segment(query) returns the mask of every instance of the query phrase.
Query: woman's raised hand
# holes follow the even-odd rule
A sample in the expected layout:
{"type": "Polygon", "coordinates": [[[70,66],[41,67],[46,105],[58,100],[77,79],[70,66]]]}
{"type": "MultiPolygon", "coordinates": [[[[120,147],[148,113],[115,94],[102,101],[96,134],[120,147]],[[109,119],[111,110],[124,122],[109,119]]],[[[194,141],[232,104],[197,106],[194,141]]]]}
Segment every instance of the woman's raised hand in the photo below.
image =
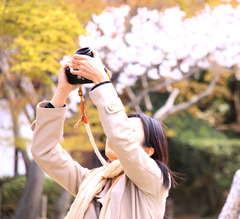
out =
{"type": "Polygon", "coordinates": [[[58,83],[57,89],[51,101],[54,107],[58,108],[59,107],[63,107],[70,92],[76,89],[79,85],[74,85],[70,84],[67,80],[65,69],[68,67],[70,68],[72,74],[82,76],[88,79],[93,81],[95,85],[96,84],[106,81],[109,81],[109,78],[107,74],[104,69],[104,67],[97,51],[93,50],[90,50],[94,53],[94,58],[84,55],[74,54],[72,58],[62,65],[61,69],[59,70],[58,83]]]}
{"type": "Polygon", "coordinates": [[[72,85],[68,83],[65,70],[66,67],[70,67],[72,64],[70,60],[63,64],[62,66],[60,70],[59,69],[58,83],[57,88],[51,101],[52,105],[56,108],[63,107],[70,92],[76,89],[79,85],[72,85]]]}
{"type": "Polygon", "coordinates": [[[104,67],[100,58],[97,51],[93,50],[92,51],[94,55],[94,58],[84,55],[74,54],[72,59],[71,61],[71,65],[70,70],[71,68],[71,73],[75,75],[79,75],[91,80],[96,84],[106,81],[109,81],[109,78],[104,69],[104,67]],[[78,69],[76,70],[73,69],[78,69]]]}

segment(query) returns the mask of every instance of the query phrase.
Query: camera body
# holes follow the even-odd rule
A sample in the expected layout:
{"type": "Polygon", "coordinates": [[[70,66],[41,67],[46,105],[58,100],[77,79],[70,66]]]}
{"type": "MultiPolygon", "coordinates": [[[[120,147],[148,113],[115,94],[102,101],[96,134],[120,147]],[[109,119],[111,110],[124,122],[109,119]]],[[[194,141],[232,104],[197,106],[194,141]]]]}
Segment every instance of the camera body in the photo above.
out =
{"type": "MultiPolygon", "coordinates": [[[[78,75],[74,75],[70,72],[70,68],[68,66],[65,70],[68,82],[71,84],[81,84],[92,83],[94,82],[88,79],[78,75]]],[[[73,54],[87,55],[91,57],[95,57],[94,56],[92,52],[89,48],[90,47],[84,47],[86,48],[82,48],[74,52],[76,53],[73,54]]]]}

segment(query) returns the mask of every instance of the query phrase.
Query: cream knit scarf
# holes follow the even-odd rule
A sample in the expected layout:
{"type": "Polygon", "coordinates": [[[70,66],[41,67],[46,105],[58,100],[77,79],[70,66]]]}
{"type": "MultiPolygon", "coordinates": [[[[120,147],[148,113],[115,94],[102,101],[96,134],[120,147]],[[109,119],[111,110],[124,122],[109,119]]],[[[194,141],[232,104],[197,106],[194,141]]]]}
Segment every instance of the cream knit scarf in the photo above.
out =
{"type": "Polygon", "coordinates": [[[79,188],[79,191],[68,213],[65,218],[66,219],[83,219],[84,215],[88,208],[91,202],[95,195],[99,193],[107,183],[107,179],[117,177],[108,192],[104,200],[103,206],[101,210],[99,218],[104,219],[105,217],[106,211],[110,200],[111,194],[113,188],[121,177],[123,173],[123,169],[121,163],[118,161],[120,160],[116,160],[109,164],[106,164],[98,168],[92,170],[87,177],[81,184],[79,188]]]}

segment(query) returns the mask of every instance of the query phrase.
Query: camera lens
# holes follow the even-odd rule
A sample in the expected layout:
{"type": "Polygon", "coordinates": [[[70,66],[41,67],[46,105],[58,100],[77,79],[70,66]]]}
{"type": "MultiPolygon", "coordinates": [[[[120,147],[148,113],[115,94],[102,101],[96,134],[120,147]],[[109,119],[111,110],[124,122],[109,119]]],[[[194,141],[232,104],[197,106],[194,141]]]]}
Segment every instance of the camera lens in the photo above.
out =
{"type": "Polygon", "coordinates": [[[91,57],[93,57],[93,54],[89,47],[84,47],[86,48],[82,48],[74,52],[76,53],[74,54],[87,55],[91,57]]]}

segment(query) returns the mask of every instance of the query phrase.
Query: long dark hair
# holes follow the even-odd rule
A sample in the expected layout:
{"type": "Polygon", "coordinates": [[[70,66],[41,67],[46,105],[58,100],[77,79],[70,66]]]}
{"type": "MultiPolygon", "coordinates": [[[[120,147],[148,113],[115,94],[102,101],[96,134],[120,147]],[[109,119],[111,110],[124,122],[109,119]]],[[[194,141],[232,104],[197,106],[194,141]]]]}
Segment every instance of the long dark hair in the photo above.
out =
{"type": "Polygon", "coordinates": [[[142,125],[143,123],[144,135],[143,146],[146,147],[150,147],[154,148],[154,152],[151,158],[154,159],[157,164],[161,170],[163,175],[163,183],[166,188],[169,188],[170,184],[170,179],[173,186],[177,185],[176,184],[174,177],[175,174],[169,169],[167,165],[168,163],[168,144],[165,132],[162,125],[156,120],[142,113],[130,113],[129,115],[128,113],[128,118],[136,117],[141,119],[142,125]]]}

